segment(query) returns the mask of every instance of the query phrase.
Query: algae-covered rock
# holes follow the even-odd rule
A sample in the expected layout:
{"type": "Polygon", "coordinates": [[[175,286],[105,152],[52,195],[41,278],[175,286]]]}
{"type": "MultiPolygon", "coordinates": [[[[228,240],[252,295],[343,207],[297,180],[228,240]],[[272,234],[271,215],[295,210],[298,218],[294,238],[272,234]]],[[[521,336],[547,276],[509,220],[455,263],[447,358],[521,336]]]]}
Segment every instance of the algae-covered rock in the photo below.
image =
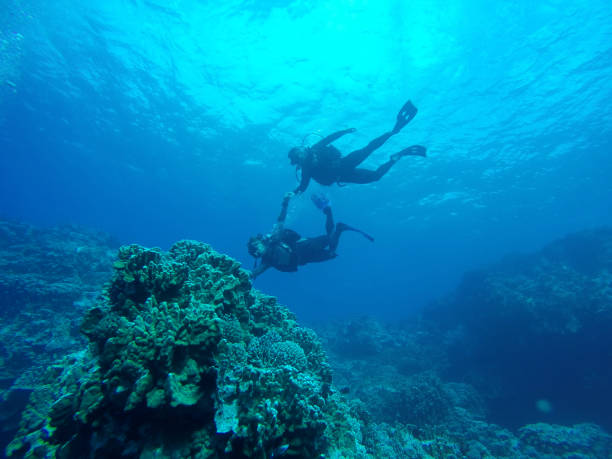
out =
{"type": "Polygon", "coordinates": [[[36,392],[34,400],[42,394],[45,402],[32,403],[23,418],[20,432],[6,452],[15,455],[78,457],[270,457],[281,453],[296,457],[316,457],[342,449],[344,457],[364,456],[359,427],[343,400],[331,388],[331,371],[315,333],[298,326],[294,316],[274,299],[252,290],[248,274],[235,260],[217,253],[205,244],[182,240],[167,253],[134,245],[120,248],[113,280],[98,303],[87,311],[81,329],[90,342],[87,357],[64,362],[57,381],[36,392]]]}

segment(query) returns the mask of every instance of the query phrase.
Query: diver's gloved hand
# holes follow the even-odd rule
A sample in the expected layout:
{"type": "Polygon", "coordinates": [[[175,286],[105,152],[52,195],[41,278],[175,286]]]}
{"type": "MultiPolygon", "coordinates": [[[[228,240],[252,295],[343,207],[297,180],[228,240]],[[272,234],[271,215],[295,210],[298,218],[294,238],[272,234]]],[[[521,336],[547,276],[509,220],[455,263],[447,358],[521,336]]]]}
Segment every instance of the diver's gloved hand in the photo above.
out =
{"type": "Polygon", "coordinates": [[[317,208],[323,211],[331,206],[331,202],[330,201],[326,196],[321,193],[314,193],[311,195],[311,199],[317,208]]]}
{"type": "Polygon", "coordinates": [[[287,205],[292,197],[296,195],[295,194],[294,192],[287,192],[283,197],[282,205],[287,205]]]}

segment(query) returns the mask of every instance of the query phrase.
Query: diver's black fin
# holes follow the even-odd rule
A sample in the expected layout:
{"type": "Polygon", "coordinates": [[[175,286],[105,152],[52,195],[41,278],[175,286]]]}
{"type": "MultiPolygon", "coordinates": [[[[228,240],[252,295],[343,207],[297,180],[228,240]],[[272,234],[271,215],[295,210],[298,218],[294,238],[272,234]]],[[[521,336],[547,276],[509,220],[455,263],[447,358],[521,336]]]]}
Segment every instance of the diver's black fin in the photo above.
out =
{"type": "Polygon", "coordinates": [[[374,238],[368,234],[363,231],[353,227],[347,224],[339,222],[336,226],[336,230],[343,231],[347,231],[345,230],[357,232],[359,233],[369,240],[369,241],[374,242],[374,238]]]}
{"type": "Polygon", "coordinates": [[[397,133],[413,119],[416,115],[418,110],[412,103],[411,101],[407,101],[400,110],[397,115],[397,120],[393,132],[397,133]]]}
{"type": "Polygon", "coordinates": [[[367,239],[372,242],[374,242],[374,237],[373,237],[365,232],[361,230],[355,229],[355,231],[359,233],[365,237],[367,239]]]}
{"type": "Polygon", "coordinates": [[[426,148],[420,145],[413,145],[402,150],[392,155],[391,154],[391,159],[394,161],[400,160],[399,159],[404,156],[415,156],[426,157],[426,148]]]}

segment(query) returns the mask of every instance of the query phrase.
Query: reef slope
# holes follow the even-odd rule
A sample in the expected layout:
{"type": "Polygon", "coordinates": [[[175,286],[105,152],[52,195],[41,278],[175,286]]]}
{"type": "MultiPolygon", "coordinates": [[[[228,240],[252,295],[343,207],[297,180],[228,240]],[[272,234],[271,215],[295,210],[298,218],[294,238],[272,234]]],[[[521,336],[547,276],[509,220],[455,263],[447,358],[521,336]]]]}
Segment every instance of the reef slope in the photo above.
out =
{"type": "Polygon", "coordinates": [[[346,404],[331,388],[331,370],[315,333],[298,325],[293,315],[273,298],[252,290],[248,274],[235,260],[214,251],[207,244],[183,240],[175,245],[167,253],[134,245],[122,247],[115,265],[114,277],[100,301],[86,313],[81,328],[89,342],[88,350],[71,356],[49,369],[44,386],[34,392],[17,436],[6,450],[9,455],[20,456],[53,457],[272,457],[286,454],[299,457],[335,456],[340,449],[344,457],[359,456],[365,451],[360,442],[359,425],[346,404]]]}

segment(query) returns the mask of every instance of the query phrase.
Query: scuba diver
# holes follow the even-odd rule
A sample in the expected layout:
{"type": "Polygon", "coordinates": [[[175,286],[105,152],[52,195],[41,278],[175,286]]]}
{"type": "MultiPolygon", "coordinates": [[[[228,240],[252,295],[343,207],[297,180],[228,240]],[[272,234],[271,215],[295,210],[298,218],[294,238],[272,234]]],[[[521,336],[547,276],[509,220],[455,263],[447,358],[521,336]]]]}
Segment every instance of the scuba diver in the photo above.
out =
{"type": "Polygon", "coordinates": [[[354,231],[361,234],[370,241],[374,241],[374,238],[362,231],[340,222],[334,225],[330,201],[322,195],[313,195],[312,200],[316,207],[320,209],[326,216],[326,234],[318,237],[304,238],[294,231],[284,227],[289,202],[294,193],[288,191],[283,199],[279,216],[271,234],[252,236],[249,240],[247,245],[249,253],[256,259],[252,273],[253,280],[271,266],[282,272],[296,272],[299,266],[309,263],[326,261],[337,257],[335,251],[338,245],[341,234],[345,231],[354,231]],[[260,264],[256,265],[259,258],[261,260],[260,264]]]}
{"type": "Polygon", "coordinates": [[[401,158],[405,156],[426,156],[426,148],[419,145],[411,146],[391,155],[390,159],[375,170],[371,170],[357,167],[373,152],[380,147],[392,136],[400,132],[417,114],[417,108],[408,100],[399,112],[393,129],[371,141],[367,146],[342,157],[341,152],[330,144],[346,134],[357,131],[353,128],[336,132],[324,138],[310,147],[295,147],[290,150],[288,156],[292,165],[296,165],[296,171],[301,169],[301,178],[299,186],[293,192],[297,194],[304,192],[307,188],[311,178],[323,185],[331,185],[335,183],[349,183],[364,184],[378,181],[401,158]]]}

